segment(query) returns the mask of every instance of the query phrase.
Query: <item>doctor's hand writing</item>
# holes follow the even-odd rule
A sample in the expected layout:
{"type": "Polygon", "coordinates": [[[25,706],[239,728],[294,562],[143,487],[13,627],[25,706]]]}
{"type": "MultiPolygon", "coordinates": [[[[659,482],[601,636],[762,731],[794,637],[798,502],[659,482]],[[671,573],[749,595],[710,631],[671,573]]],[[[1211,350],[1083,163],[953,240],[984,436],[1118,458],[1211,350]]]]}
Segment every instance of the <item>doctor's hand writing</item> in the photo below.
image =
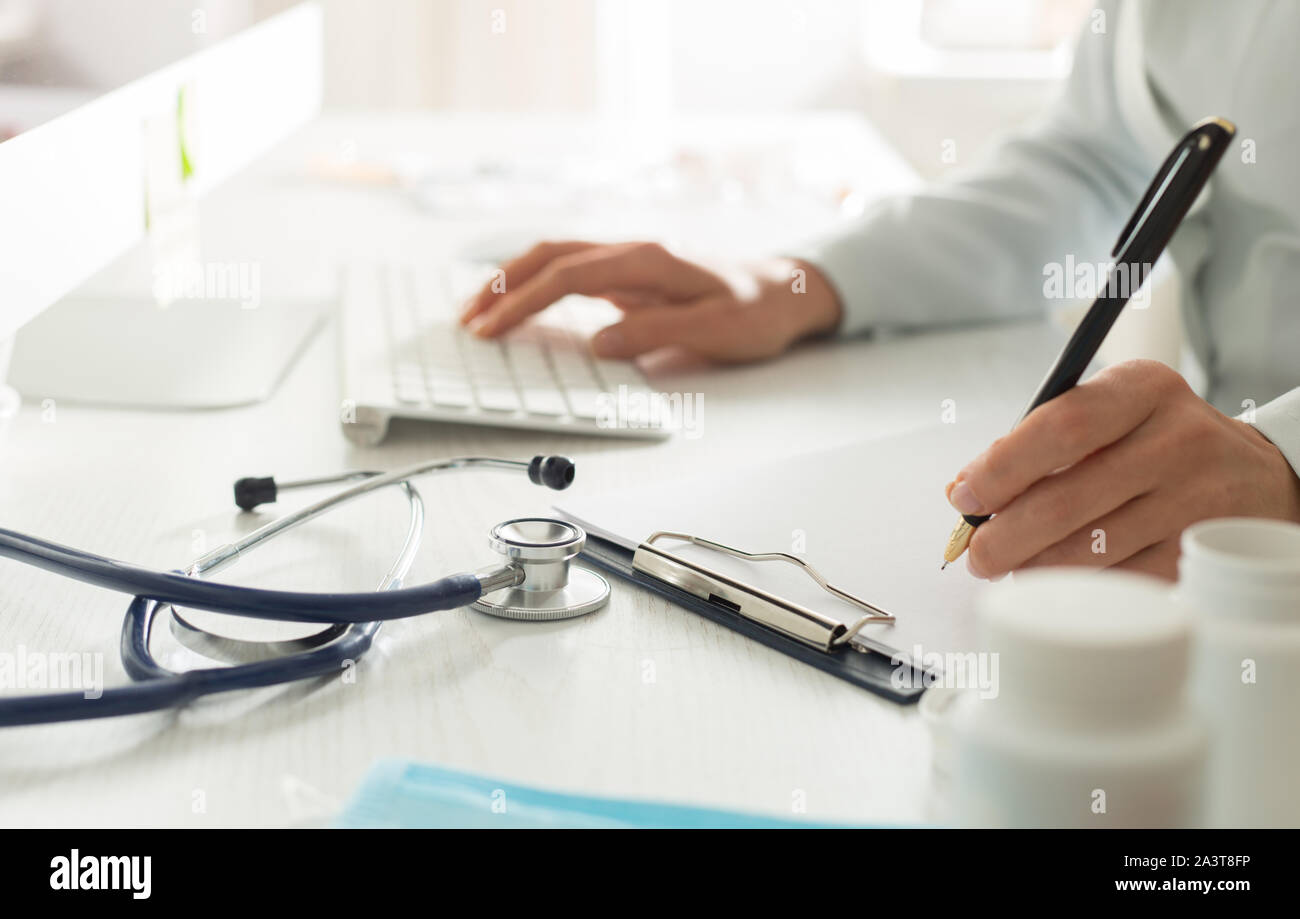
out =
{"type": "Polygon", "coordinates": [[[1252,426],[1223,415],[1193,393],[1178,373],[1155,361],[1132,361],[1113,366],[1030,413],[1014,430],[965,466],[947,488],[948,501],[961,513],[997,515],[977,529],[969,545],[968,568],[978,577],[995,578],[1017,569],[1049,565],[1115,567],[1175,578],[1181,529],[1201,519],[1228,516],[1274,517],[1300,522],[1300,479],[1279,450],[1252,426]]]}
{"type": "Polygon", "coordinates": [[[484,337],[498,336],[569,293],[604,298],[623,310],[624,319],[600,331],[592,340],[593,351],[602,358],[630,358],[664,347],[676,346],[703,357],[722,362],[735,363],[772,358],[800,339],[834,330],[840,319],[839,299],[824,278],[812,266],[786,259],[775,259],[728,279],[695,263],[679,258],[656,243],[599,244],[586,242],[543,242],[503,266],[497,277],[469,301],[460,319],[472,333],[484,337]]]}

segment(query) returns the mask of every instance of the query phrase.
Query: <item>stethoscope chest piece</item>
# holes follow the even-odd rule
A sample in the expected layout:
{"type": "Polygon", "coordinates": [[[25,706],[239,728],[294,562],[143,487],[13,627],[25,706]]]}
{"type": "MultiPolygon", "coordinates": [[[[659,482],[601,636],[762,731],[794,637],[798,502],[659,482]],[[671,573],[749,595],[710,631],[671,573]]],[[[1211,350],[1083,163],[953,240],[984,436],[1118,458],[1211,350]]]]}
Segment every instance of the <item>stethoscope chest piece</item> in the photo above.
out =
{"type": "Polygon", "coordinates": [[[497,525],[490,531],[489,546],[504,557],[508,564],[523,569],[523,580],[518,584],[486,594],[472,604],[473,610],[507,619],[540,621],[559,620],[577,617],[598,610],[606,604],[610,594],[610,584],[594,571],[570,566],[585,545],[586,535],[582,529],[570,523],[550,518],[517,518],[497,525]]]}

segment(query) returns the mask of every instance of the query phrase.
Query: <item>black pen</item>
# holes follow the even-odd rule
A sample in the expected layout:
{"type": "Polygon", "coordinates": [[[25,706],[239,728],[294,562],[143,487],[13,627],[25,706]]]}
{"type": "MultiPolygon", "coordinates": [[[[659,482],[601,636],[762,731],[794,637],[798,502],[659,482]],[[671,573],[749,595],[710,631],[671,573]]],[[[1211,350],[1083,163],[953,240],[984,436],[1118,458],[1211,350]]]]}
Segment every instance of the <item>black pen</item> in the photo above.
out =
{"type": "MultiPolygon", "coordinates": [[[[1235,126],[1224,118],[1210,117],[1196,124],[1177,144],[1161,166],[1111,252],[1116,260],[1108,273],[1106,284],[1083,318],[1016,424],[1038,407],[1074,387],[1094,357],[1126,303],[1146,279],[1153,266],[1214,171],[1236,132],[1235,126]]],[[[963,515],[947,541],[942,568],[963,555],[976,528],[990,519],[990,515],[963,515]]]]}

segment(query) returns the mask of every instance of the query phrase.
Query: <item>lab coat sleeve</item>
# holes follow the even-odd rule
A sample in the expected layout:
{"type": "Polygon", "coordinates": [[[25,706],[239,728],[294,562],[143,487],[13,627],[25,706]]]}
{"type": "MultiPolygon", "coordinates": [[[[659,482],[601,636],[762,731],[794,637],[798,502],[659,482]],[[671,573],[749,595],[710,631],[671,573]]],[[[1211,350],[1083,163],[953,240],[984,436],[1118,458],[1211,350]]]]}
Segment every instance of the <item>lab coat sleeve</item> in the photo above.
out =
{"type": "Polygon", "coordinates": [[[1287,392],[1256,410],[1252,422],[1247,412],[1237,417],[1247,421],[1263,434],[1279,449],[1295,471],[1300,477],[1300,386],[1287,392]]]}
{"type": "MultiPolygon", "coordinates": [[[[1095,34],[1086,22],[1076,44],[1074,69],[1061,97],[1038,126],[1004,142],[982,165],[920,193],[881,201],[846,229],[787,254],[816,266],[836,290],[843,308],[841,334],[1033,315],[1043,309],[1045,273],[1049,264],[1064,265],[1067,254],[1077,262],[1106,262],[1111,245],[1144,190],[1154,165],[1146,163],[1119,115],[1115,92],[1112,34],[1095,34]]],[[[1115,3],[1103,3],[1106,24],[1113,30],[1120,23],[1115,3]]]]}

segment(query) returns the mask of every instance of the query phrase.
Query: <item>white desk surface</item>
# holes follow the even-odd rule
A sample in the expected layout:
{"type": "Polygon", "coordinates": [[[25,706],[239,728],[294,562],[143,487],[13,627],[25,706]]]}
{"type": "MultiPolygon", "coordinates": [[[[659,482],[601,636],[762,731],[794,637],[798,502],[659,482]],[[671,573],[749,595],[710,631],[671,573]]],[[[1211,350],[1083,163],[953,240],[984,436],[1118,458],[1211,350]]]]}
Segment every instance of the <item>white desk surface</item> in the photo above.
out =
{"type": "MultiPolygon", "coordinates": [[[[0,732],[0,823],[7,825],[283,825],[321,822],[339,808],[377,757],[405,757],[563,790],[676,801],[788,816],[801,804],[812,819],[910,824],[927,820],[930,743],[919,715],[768,650],[632,587],[617,582],[608,608],[578,621],[548,624],[512,623],[461,610],[388,625],[350,684],[339,679],[198,705],[182,712],[0,732]]],[[[567,453],[578,461],[577,488],[604,489],[889,434],[938,420],[942,399],[957,399],[960,417],[1011,420],[1060,340],[1045,323],[814,345],[764,365],[727,369],[668,364],[652,371],[661,390],[704,393],[703,436],[660,444],[457,427],[403,426],[378,448],[355,449],[339,434],[334,328],[317,338],[270,402],[246,409],[189,414],[25,405],[0,445],[0,497],[5,526],[143,564],[173,567],[256,523],[232,507],[229,484],[242,475],[308,476],[348,468],[392,467],[432,455],[567,453]]],[[[300,175],[305,154],[343,144],[367,152],[465,143],[465,118],[329,116],[312,126],[205,204],[205,258],[257,258],[263,265],[264,302],[319,270],[322,283],[338,254],[399,248],[429,252],[465,236],[464,220],[433,219],[388,189],[324,188],[300,175]]],[[[393,492],[297,532],[225,576],[268,585],[368,589],[386,566],[403,530],[403,500],[393,492]]],[[[107,684],[123,679],[116,651],[124,598],[0,560],[0,649],[103,653],[107,684]]],[[[549,493],[497,473],[476,473],[426,481],[429,529],[414,575],[422,579],[487,565],[486,528],[503,518],[547,510],[549,493]]],[[[906,183],[907,170],[862,124],[823,119],[817,123],[864,147],[884,186],[906,183]]],[[[528,124],[480,119],[478,136],[502,143],[528,124]]],[[[575,133],[550,131],[556,144],[575,133]]]]}

